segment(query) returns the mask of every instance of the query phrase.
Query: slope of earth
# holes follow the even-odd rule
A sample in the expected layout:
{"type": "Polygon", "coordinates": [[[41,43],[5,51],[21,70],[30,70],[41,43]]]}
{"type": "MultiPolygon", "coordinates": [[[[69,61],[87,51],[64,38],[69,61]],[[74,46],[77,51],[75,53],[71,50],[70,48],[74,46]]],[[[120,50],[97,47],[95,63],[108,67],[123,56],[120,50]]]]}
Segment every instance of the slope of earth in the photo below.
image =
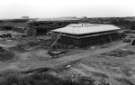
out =
{"type": "Polygon", "coordinates": [[[76,50],[76,53],[74,53],[70,52],[73,54],[68,55],[70,54],[61,57],[59,58],[53,58],[53,59],[49,57],[51,56],[47,55],[47,51],[43,49],[38,49],[31,51],[23,53],[18,53],[17,56],[18,59],[16,61],[9,63],[9,65],[0,70],[11,68],[10,69],[13,67],[13,69],[24,71],[26,70],[39,68],[43,67],[54,68],[52,69],[56,68],[56,69],[61,67],[62,66],[63,66],[71,62],[77,61],[91,56],[91,55],[95,55],[111,51],[124,46],[128,44],[125,43],[118,42],[114,43],[113,44],[113,45],[108,47],[100,48],[98,48],[98,47],[92,50],[89,49],[85,50],[78,50],[79,52],[79,54],[76,50]]]}
{"type": "MultiPolygon", "coordinates": [[[[47,50],[46,50],[42,48],[36,49],[38,48],[29,51],[27,52],[15,52],[16,56],[15,55],[16,59],[15,60],[8,62],[0,62],[1,64],[0,63],[1,70],[0,68],[1,73],[0,75],[2,75],[4,71],[9,70],[14,70],[18,72],[31,72],[37,69],[44,68],[54,69],[57,73],[57,77],[59,77],[62,79],[70,78],[72,81],[76,81],[76,78],[85,77],[89,79],[89,77],[93,79],[94,80],[96,84],[94,85],[99,85],[96,83],[106,82],[106,85],[111,85],[109,84],[116,85],[134,85],[134,63],[135,57],[134,59],[135,52],[134,50],[135,48],[130,46],[126,43],[120,42],[115,42],[101,46],[93,47],[87,49],[83,49],[77,50],[79,49],[71,50],[73,51],[66,54],[61,57],[57,58],[52,58],[48,55],[47,54],[47,50]],[[119,55],[121,56],[116,56],[119,55]]],[[[54,73],[51,73],[51,75],[54,75],[54,73]]]]}
{"type": "Polygon", "coordinates": [[[109,85],[135,85],[135,53],[135,49],[134,47],[127,46],[120,48],[119,48],[112,51],[95,55],[92,55],[86,58],[80,60],[78,63],[71,65],[69,69],[63,72],[59,73],[65,77],[69,77],[72,76],[73,78],[77,76],[83,76],[90,77],[94,79],[99,83],[102,83],[100,82],[105,81],[109,83],[109,85]],[[123,56],[116,56],[114,55],[118,55],[117,53],[121,48],[121,53],[120,53],[118,54],[123,56]],[[112,56],[112,52],[113,54],[114,56],[112,56]],[[125,54],[126,53],[128,54],[125,54]],[[122,55],[123,54],[125,55],[122,55]]]}

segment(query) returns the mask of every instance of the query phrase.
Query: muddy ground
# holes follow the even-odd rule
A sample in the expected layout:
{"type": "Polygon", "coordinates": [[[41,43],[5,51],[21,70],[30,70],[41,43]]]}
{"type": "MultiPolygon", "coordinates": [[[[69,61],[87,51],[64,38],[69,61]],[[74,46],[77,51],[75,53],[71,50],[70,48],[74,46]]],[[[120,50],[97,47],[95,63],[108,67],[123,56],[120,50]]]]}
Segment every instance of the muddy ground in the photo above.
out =
{"type": "MultiPolygon", "coordinates": [[[[8,41],[2,41],[1,44],[3,46],[9,46],[4,48],[6,48],[13,53],[14,53],[14,56],[6,61],[0,61],[0,68],[1,66],[0,73],[0,85],[52,85],[135,85],[135,62],[134,64],[135,58],[135,47],[130,45],[127,43],[123,43],[122,41],[118,41],[107,44],[100,46],[93,46],[86,49],[69,49],[67,53],[56,58],[52,58],[51,56],[47,54],[48,49],[43,46],[41,46],[45,44],[40,44],[40,45],[36,44],[32,44],[32,46],[24,47],[24,48],[28,50],[13,48],[11,48],[17,46],[18,42],[20,43],[24,41],[22,40],[18,41],[12,40],[8,41]],[[9,43],[13,43],[11,47],[9,43]]],[[[26,41],[32,41],[32,38],[26,41]]],[[[34,43],[36,39],[33,39],[34,43]]]]}

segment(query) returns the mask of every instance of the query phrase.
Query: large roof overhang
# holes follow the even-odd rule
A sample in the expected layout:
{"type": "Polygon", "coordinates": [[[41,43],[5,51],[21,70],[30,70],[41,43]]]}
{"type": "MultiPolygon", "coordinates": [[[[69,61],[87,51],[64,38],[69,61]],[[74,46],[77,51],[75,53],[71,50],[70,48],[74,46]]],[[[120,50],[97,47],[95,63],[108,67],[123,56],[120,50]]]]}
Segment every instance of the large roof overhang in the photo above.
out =
{"type": "Polygon", "coordinates": [[[78,24],[74,25],[70,25],[62,28],[57,28],[59,29],[52,30],[52,32],[62,33],[75,35],[79,35],[90,34],[95,33],[106,32],[111,31],[120,30],[120,28],[116,26],[112,25],[108,25],[104,24],[105,25],[97,24],[78,24]]]}
{"type": "MultiPolygon", "coordinates": [[[[60,33],[61,36],[72,37],[70,38],[80,39],[84,38],[93,37],[104,35],[113,34],[114,33],[118,33],[120,32],[113,31],[109,31],[107,32],[103,32],[90,34],[88,35],[89,34],[83,35],[74,35],[62,33],[60,33]]],[[[57,32],[56,31],[56,33],[57,33],[57,32]]]]}

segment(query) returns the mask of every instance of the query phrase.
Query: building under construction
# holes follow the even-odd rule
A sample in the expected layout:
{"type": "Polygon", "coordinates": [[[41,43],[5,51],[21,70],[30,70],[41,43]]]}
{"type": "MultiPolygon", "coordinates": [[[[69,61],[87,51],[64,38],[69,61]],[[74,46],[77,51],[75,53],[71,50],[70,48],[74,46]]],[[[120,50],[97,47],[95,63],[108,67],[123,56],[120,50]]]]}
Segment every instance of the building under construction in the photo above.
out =
{"type": "Polygon", "coordinates": [[[52,30],[64,27],[72,23],[78,23],[80,19],[78,18],[53,18],[51,19],[36,19],[31,21],[30,20],[28,24],[29,28],[28,31],[28,35],[44,35],[50,31],[51,30],[52,30]]]}
{"type": "Polygon", "coordinates": [[[120,28],[117,27],[113,25],[101,24],[92,24],[83,23],[79,24],[71,24],[65,27],[57,29],[51,31],[51,33],[53,36],[55,40],[53,44],[52,45],[52,46],[56,46],[58,43],[62,45],[66,45],[70,46],[68,45],[79,47],[85,47],[89,46],[94,45],[104,44],[105,43],[114,41],[120,39],[120,33],[119,35],[120,28]]]}

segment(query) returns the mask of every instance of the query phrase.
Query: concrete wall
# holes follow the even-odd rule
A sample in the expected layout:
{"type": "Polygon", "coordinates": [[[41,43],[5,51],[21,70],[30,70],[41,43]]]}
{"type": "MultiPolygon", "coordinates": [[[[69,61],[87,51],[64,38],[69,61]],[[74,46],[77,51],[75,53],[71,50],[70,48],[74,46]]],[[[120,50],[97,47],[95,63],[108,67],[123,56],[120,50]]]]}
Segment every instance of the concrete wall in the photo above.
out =
{"type": "Polygon", "coordinates": [[[120,39],[120,35],[116,32],[116,33],[105,34],[97,36],[88,37],[79,39],[75,38],[73,38],[66,36],[62,36],[60,40],[58,42],[62,44],[71,45],[73,45],[79,47],[85,47],[95,45],[100,45],[106,43],[113,42],[111,41],[119,40],[120,39]]]}

